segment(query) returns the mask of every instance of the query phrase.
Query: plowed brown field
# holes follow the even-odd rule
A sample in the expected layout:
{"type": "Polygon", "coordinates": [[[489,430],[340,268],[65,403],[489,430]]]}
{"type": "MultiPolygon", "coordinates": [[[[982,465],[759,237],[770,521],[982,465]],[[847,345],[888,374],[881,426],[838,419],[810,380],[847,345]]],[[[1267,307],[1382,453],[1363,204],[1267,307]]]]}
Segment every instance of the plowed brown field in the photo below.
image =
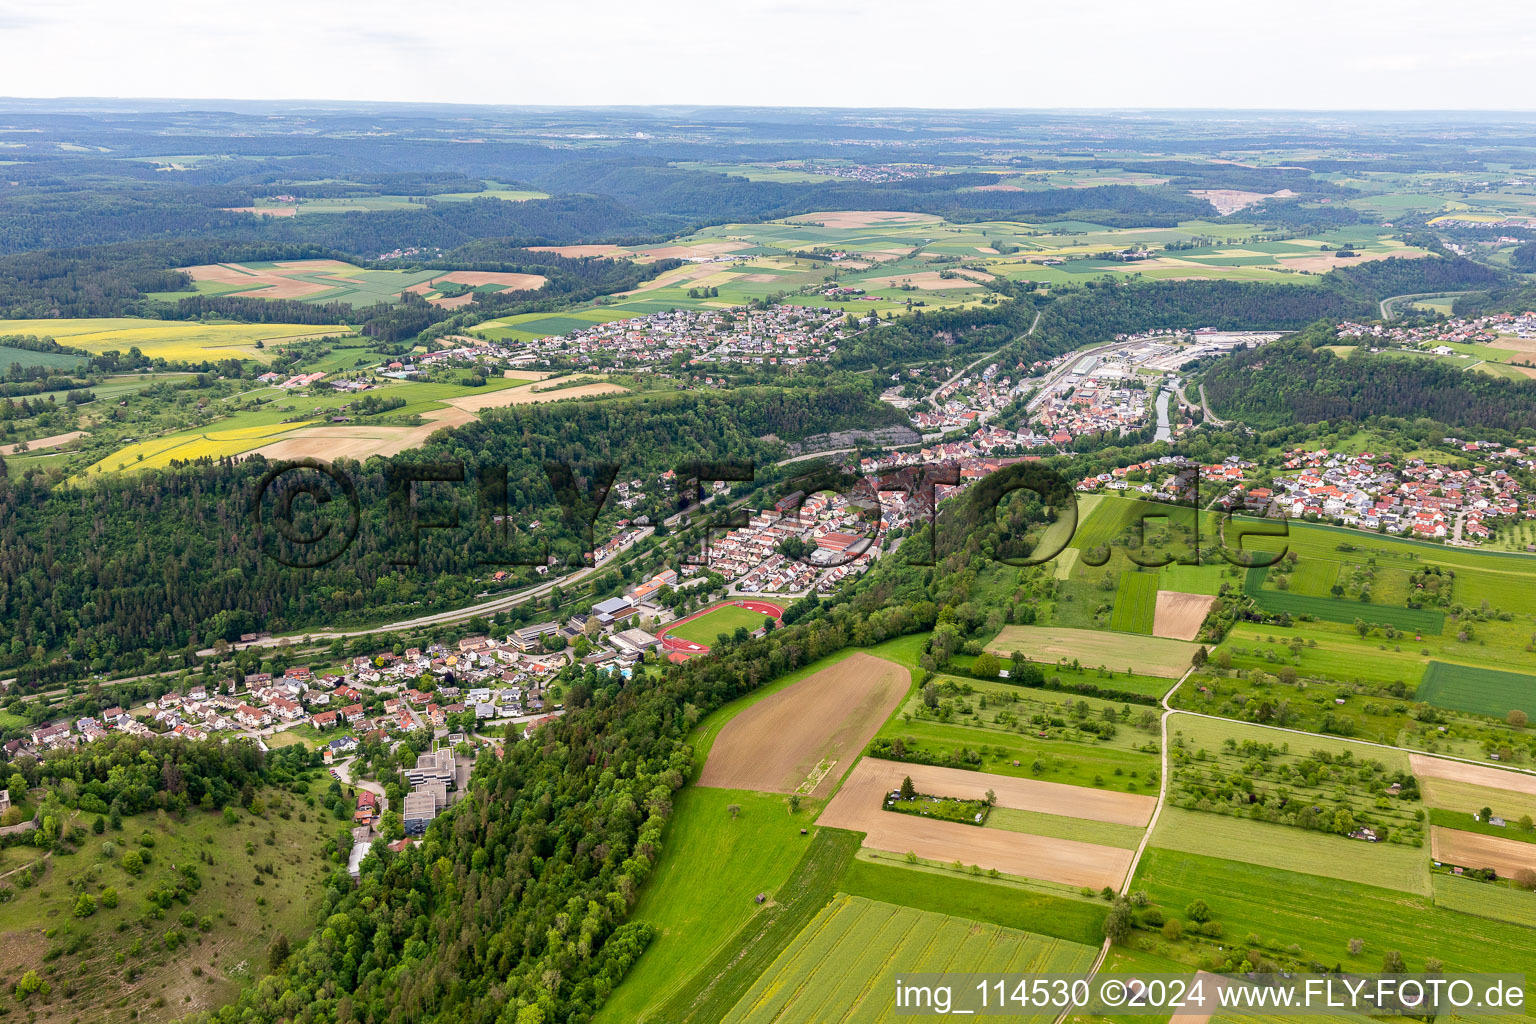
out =
{"type": "Polygon", "coordinates": [[[823,760],[837,761],[839,767],[828,773],[807,794],[825,797],[850,760],[858,755],[906,694],[910,681],[908,671],[893,663],[859,652],[745,708],[723,727],[713,744],[699,781],[700,786],[794,793],[823,760]]]}

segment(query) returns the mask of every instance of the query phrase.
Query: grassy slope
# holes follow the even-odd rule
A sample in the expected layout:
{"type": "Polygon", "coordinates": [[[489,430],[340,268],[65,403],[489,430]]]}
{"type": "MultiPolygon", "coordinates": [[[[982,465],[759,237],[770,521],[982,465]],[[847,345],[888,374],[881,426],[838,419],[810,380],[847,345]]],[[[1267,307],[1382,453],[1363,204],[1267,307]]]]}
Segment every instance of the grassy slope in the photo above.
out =
{"type": "MultiPolygon", "coordinates": [[[[0,908],[0,986],[7,991],[26,969],[52,974],[53,992],[46,1003],[34,996],[26,1004],[39,1022],[78,1020],[109,1023],[176,1020],[195,1010],[217,1008],[266,970],[266,949],[279,931],[296,943],[306,934],[321,884],[335,866],[321,859],[320,844],[334,836],[341,823],[297,800],[288,820],[270,808],[266,820],[239,810],[239,824],[227,825],[221,815],[192,810],[185,821],[145,814],[125,819],[123,831],[88,836],[77,853],[50,857],[44,877],[0,908]],[[148,892],[175,876],[172,865],[195,864],[203,884],[186,905],[174,902],[161,921],[149,916],[148,892]],[[109,885],[119,892],[119,906],[82,919],[73,916],[77,883],[96,896],[109,885]],[[154,837],[150,865],[135,879],[119,863],[145,831],[154,837]],[[184,912],[212,919],[210,932],[184,926],[178,918],[184,912]],[[167,951],[163,939],[172,927],[186,934],[187,945],[167,951]],[[276,869],[256,886],[256,865],[269,863],[276,869]],[[113,842],[117,854],[109,860],[100,855],[103,842],[113,842]],[[135,981],[126,980],[129,966],[141,972],[135,981]],[[135,940],[142,946],[139,955],[127,954],[135,940]],[[214,857],[212,865],[199,861],[204,852],[214,857]],[[119,951],[125,953],[125,964],[114,962],[119,951]],[[47,959],[54,948],[62,951],[56,959],[47,959]]],[[[86,814],[79,823],[88,827],[95,816],[86,814]]]]}
{"type": "Polygon", "coordinates": [[[665,851],[655,875],[648,881],[630,919],[654,924],[657,937],[599,1015],[597,1021],[641,1020],[688,981],[691,972],[739,929],[768,911],[753,902],[756,893],[766,892],[776,901],[811,841],[799,831],[815,819],[818,807],[807,806],[791,817],[782,797],[748,792],[690,787],[680,794],[662,845],[665,851]],[[726,809],[732,804],[741,808],[734,819],[726,809]]]}

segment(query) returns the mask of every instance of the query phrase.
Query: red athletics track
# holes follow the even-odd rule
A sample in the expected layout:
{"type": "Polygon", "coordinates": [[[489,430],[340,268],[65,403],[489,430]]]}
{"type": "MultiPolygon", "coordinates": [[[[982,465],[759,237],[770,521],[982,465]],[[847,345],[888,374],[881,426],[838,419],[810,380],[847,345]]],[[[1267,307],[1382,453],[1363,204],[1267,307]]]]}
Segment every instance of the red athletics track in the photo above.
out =
{"type": "Polygon", "coordinates": [[[756,600],[739,600],[720,603],[687,616],[670,624],[657,635],[662,642],[662,648],[669,656],[678,655],[684,658],[707,654],[710,648],[706,645],[701,645],[669,635],[673,629],[725,606],[734,606],[772,617],[782,626],[783,606],[769,602],[756,600]]]}

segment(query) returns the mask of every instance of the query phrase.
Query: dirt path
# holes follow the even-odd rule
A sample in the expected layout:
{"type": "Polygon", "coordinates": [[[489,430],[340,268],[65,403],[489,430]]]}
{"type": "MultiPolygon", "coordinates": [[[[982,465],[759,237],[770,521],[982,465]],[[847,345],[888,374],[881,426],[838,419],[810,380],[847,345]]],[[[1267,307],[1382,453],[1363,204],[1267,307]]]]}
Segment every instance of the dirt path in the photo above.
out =
{"type": "Polygon", "coordinates": [[[20,453],[19,449],[24,443],[28,451],[32,451],[61,446],[87,434],[82,430],[76,430],[61,434],[18,443],[0,447],[0,454],[13,456],[20,453]]]}

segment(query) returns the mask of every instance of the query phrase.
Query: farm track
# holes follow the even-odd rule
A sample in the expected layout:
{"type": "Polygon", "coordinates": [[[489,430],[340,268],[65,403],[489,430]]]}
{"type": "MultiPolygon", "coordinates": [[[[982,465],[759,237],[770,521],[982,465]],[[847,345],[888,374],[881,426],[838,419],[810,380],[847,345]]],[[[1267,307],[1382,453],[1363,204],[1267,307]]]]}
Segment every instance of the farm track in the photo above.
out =
{"type": "MultiPolygon", "coordinates": [[[[1140,843],[1134,852],[1129,867],[1119,888],[1121,896],[1128,895],[1130,886],[1167,802],[1169,784],[1168,722],[1176,714],[1222,722],[1234,721],[1220,716],[1174,708],[1169,701],[1194,670],[1192,666],[1162,697],[1160,772],[1160,784],[1157,804],[1140,843]]],[[[1411,770],[1417,777],[1422,769],[1433,769],[1435,761],[1459,764],[1473,768],[1479,784],[1492,785],[1492,776],[1483,772],[1523,776],[1519,791],[1536,791],[1536,770],[1511,767],[1495,767],[1467,758],[1415,752],[1408,748],[1378,742],[1350,739],[1349,742],[1369,747],[1409,753],[1411,770]]],[[[1099,972],[1113,944],[1106,937],[1088,973],[1091,977],[1099,972]]],[[[1243,723],[1256,728],[1314,738],[1317,734],[1298,729],[1243,723]]],[[[1055,1018],[1054,1024],[1063,1024],[1070,1012],[1070,1007],[1055,1018]]],[[[1462,778],[1459,774],[1452,773],[1435,777],[1462,778]]]]}

